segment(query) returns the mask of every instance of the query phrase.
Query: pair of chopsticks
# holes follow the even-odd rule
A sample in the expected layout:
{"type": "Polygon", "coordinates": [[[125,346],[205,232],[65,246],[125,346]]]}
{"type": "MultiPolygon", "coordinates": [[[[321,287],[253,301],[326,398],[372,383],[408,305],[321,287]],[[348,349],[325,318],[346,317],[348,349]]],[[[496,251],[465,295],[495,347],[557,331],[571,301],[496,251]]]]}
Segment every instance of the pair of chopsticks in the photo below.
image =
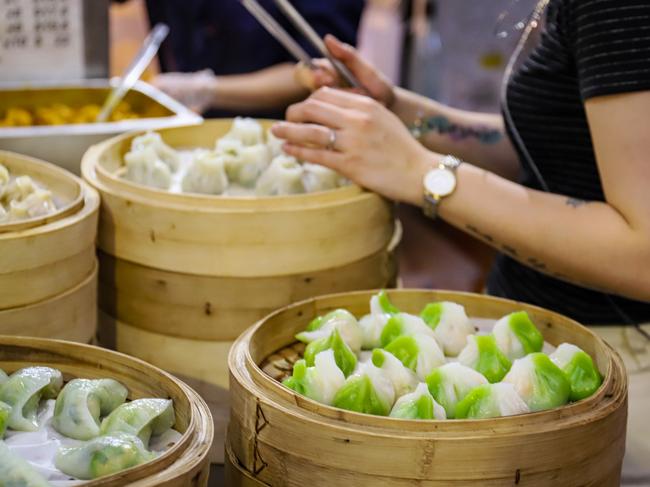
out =
{"type": "MultiPolygon", "coordinates": [[[[274,0],[279,9],[291,22],[302,35],[317,49],[320,54],[328,59],[344,81],[351,87],[360,88],[360,83],[344,64],[333,58],[322,39],[304,18],[288,0],[274,0]]],[[[255,0],[240,0],[242,4],[260,23],[273,37],[277,40],[298,60],[310,67],[314,66],[311,57],[264,8],[255,0]]]]}

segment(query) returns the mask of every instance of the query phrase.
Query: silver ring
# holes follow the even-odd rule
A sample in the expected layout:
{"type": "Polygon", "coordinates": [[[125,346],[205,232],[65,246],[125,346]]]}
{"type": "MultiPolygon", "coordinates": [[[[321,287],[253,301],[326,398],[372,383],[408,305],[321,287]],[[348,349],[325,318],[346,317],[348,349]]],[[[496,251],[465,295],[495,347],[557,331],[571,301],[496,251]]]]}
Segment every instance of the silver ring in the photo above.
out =
{"type": "Polygon", "coordinates": [[[335,151],[336,149],[337,136],[337,132],[333,129],[330,129],[328,142],[325,148],[329,151],[335,151]]]}

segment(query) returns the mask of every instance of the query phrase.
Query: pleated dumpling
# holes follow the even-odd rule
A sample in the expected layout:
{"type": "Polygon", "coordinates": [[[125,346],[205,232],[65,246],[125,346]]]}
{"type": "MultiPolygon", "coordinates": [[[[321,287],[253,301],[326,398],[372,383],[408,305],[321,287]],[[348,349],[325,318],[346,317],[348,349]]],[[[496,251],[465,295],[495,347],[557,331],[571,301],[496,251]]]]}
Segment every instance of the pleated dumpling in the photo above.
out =
{"type": "Polygon", "coordinates": [[[212,151],[199,150],[195,151],[192,162],[182,180],[182,191],[189,193],[193,193],[217,195],[221,194],[228,188],[228,180],[225,169],[225,158],[212,151]]]}
{"type": "Polygon", "coordinates": [[[127,153],[124,157],[127,169],[125,178],[133,182],[147,186],[162,189],[169,189],[171,182],[171,170],[165,163],[161,161],[153,148],[146,147],[139,150],[127,153]]]}
{"type": "Polygon", "coordinates": [[[60,371],[46,367],[28,367],[20,370],[11,375],[7,381],[0,386],[0,400],[12,408],[8,423],[9,428],[19,431],[36,431],[39,426],[37,418],[38,408],[41,399],[52,399],[56,398],[63,384],[63,378],[60,371]]]}
{"type": "Polygon", "coordinates": [[[272,158],[274,158],[279,155],[284,154],[283,146],[286,141],[282,139],[275,136],[270,127],[266,132],[266,143],[272,158]]]}
{"type": "Polygon", "coordinates": [[[142,151],[152,150],[156,156],[156,159],[165,164],[171,172],[175,172],[178,168],[180,163],[180,156],[176,150],[166,144],[162,139],[161,135],[155,132],[147,132],[146,134],[133,138],[131,145],[131,153],[136,153],[142,151]]]}
{"type": "Polygon", "coordinates": [[[514,361],[510,370],[503,380],[503,382],[512,384],[519,395],[533,412],[559,407],[567,403],[571,393],[571,386],[563,371],[546,355],[542,353],[533,353],[514,361]]]}
{"type": "Polygon", "coordinates": [[[52,213],[56,210],[56,206],[52,198],[52,193],[48,190],[38,188],[21,200],[14,199],[10,201],[8,209],[8,216],[10,220],[16,220],[27,219],[47,215],[52,213]]]}
{"type": "Polygon", "coordinates": [[[336,393],[344,385],[346,378],[336,362],[333,349],[328,349],[317,354],[314,360],[314,366],[308,367],[305,360],[298,360],[294,365],[292,376],[283,381],[284,385],[300,394],[323,404],[331,405],[336,393]]]}
{"type": "Polygon", "coordinates": [[[362,349],[373,349],[382,346],[381,337],[383,330],[391,316],[401,311],[393,305],[385,291],[383,290],[370,298],[370,313],[359,320],[359,324],[362,332],[362,349]]]}
{"type": "Polygon", "coordinates": [[[395,390],[396,397],[412,392],[418,384],[418,379],[414,371],[408,368],[393,354],[385,350],[377,348],[373,350],[371,359],[373,364],[380,369],[384,374],[392,383],[395,390]]]}
{"type": "Polygon", "coordinates": [[[510,369],[512,364],[508,358],[498,347],[494,336],[490,335],[470,335],[467,339],[467,345],[463,349],[458,356],[458,362],[476,370],[486,377],[490,383],[500,382],[510,369]]]}
{"type": "Polygon", "coordinates": [[[395,418],[429,420],[446,420],[446,413],[443,407],[437,403],[429,391],[426,383],[420,383],[414,391],[399,398],[394,405],[389,415],[395,418]]]}
{"type": "Polygon", "coordinates": [[[148,452],[141,439],[136,436],[120,432],[116,432],[103,436],[97,437],[78,446],[61,447],[57,453],[55,460],[56,467],[64,473],[82,480],[90,480],[113,474],[144,463],[154,459],[156,454],[148,452]]]}
{"type": "Polygon", "coordinates": [[[34,180],[30,177],[25,175],[17,177],[8,183],[3,197],[7,202],[24,200],[25,198],[39,189],[34,180]]]}
{"type": "Polygon", "coordinates": [[[336,363],[347,378],[355,369],[357,364],[357,358],[354,353],[342,338],[338,329],[334,328],[329,336],[310,342],[305,349],[304,356],[307,366],[314,366],[316,356],[321,352],[325,350],[333,350],[336,363]]]}
{"type": "Polygon", "coordinates": [[[125,403],[113,410],[102,422],[100,433],[104,435],[122,432],[139,437],[147,448],[151,435],[160,435],[172,428],[175,422],[175,413],[172,400],[164,399],[138,399],[131,402],[125,403]]]}
{"type": "Polygon", "coordinates": [[[509,416],[530,412],[529,408],[516,391],[513,385],[508,383],[496,383],[494,384],[485,384],[474,389],[462,400],[456,405],[456,419],[479,419],[509,416]]]}
{"type": "Polygon", "coordinates": [[[340,186],[341,177],[336,171],[320,165],[319,165],[306,162],[302,164],[303,173],[302,176],[302,182],[306,192],[310,193],[335,189],[340,186]]]}
{"type": "Polygon", "coordinates": [[[392,354],[400,360],[404,366],[410,369],[416,374],[420,381],[424,381],[429,374],[435,369],[445,364],[446,360],[442,350],[436,341],[432,336],[418,333],[412,335],[400,335],[383,348],[392,354]]]}
{"type": "Polygon", "coordinates": [[[384,373],[371,362],[365,362],[358,365],[357,371],[346,379],[345,383],[337,392],[333,400],[333,406],[356,412],[376,415],[387,416],[390,412],[395,401],[395,391],[392,382],[384,373]]]}
{"type": "Polygon", "coordinates": [[[444,365],[434,370],[426,379],[429,390],[435,400],[443,406],[446,412],[447,418],[452,419],[456,418],[456,405],[463,399],[475,388],[488,383],[487,379],[481,374],[473,369],[455,362],[451,362],[444,365]]]}
{"type": "Polygon", "coordinates": [[[9,405],[3,402],[0,402],[0,441],[4,436],[7,429],[10,416],[12,409],[9,405]]]}
{"type": "Polygon", "coordinates": [[[544,344],[544,338],[525,311],[520,311],[509,314],[497,321],[493,328],[492,333],[496,340],[498,346],[510,360],[521,358],[528,354],[532,353],[541,352],[544,344]]]}
{"type": "Polygon", "coordinates": [[[271,159],[270,153],[268,147],[263,144],[248,146],[243,145],[239,140],[221,139],[217,144],[216,153],[224,158],[225,171],[229,181],[249,188],[254,187],[260,176],[269,166],[271,159]]]}
{"type": "Polygon", "coordinates": [[[595,365],[591,356],[578,347],[568,343],[562,343],[549,357],[565,374],[571,385],[571,390],[570,401],[577,401],[588,397],[595,393],[602,383],[602,377],[595,365]]]}
{"type": "Polygon", "coordinates": [[[466,344],[467,337],[475,333],[475,330],[468,317],[463,306],[452,302],[435,302],[427,305],[420,315],[426,323],[435,333],[435,337],[442,347],[446,355],[451,356],[457,356],[466,344]]]}
{"type": "Polygon", "coordinates": [[[51,484],[44,478],[26,461],[17,455],[15,455],[3,441],[0,441],[0,487],[51,487],[51,484]]]}
{"type": "Polygon", "coordinates": [[[396,314],[392,314],[389,318],[381,332],[380,339],[380,346],[385,347],[397,338],[404,335],[426,335],[434,339],[435,335],[432,329],[428,327],[424,321],[418,316],[400,312],[396,314]]]}
{"type": "Polygon", "coordinates": [[[241,117],[235,118],[229,132],[221,139],[228,139],[240,141],[245,146],[252,146],[264,144],[264,133],[262,125],[256,119],[241,117]]]}
{"type": "Polygon", "coordinates": [[[112,379],[89,380],[85,379],[74,379],[63,387],[56,401],[52,425],[58,432],[68,437],[80,440],[88,440],[100,435],[100,418],[106,416],[126,401],[128,391],[123,385],[112,379]]]}
{"type": "Polygon", "coordinates": [[[256,194],[262,196],[269,196],[299,194],[305,192],[305,188],[302,180],[303,170],[302,166],[294,157],[286,155],[281,155],[274,158],[269,166],[261,175],[256,185],[256,194]]]}
{"type": "Polygon", "coordinates": [[[321,316],[317,317],[310,323],[305,331],[296,335],[296,339],[305,343],[310,343],[316,340],[329,337],[334,328],[338,330],[342,339],[350,348],[354,353],[358,353],[361,349],[362,335],[359,323],[355,317],[349,311],[342,309],[338,309],[321,316]]]}

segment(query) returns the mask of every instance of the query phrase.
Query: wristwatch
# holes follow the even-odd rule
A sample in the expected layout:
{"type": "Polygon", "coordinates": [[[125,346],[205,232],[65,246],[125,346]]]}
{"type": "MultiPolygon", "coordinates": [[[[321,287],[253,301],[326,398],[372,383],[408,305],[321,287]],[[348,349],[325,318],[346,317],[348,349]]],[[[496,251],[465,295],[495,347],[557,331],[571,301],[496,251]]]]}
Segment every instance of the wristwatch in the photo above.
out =
{"type": "Polygon", "coordinates": [[[432,219],[437,218],[438,208],[440,202],[443,198],[452,194],[456,187],[456,172],[462,161],[452,155],[447,155],[440,160],[437,166],[427,172],[423,179],[424,193],[424,200],[423,211],[426,216],[432,219]]]}

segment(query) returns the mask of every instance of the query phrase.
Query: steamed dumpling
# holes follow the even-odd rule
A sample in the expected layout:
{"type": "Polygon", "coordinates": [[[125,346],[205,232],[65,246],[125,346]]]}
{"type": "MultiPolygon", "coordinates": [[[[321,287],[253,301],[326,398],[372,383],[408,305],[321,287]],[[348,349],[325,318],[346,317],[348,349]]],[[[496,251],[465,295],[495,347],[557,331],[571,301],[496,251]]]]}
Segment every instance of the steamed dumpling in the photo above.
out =
{"type": "Polygon", "coordinates": [[[171,184],[171,172],[169,166],[160,160],[154,149],[150,147],[146,147],[139,150],[127,153],[124,157],[127,170],[125,177],[130,181],[147,186],[162,189],[168,189],[171,184]]]}
{"type": "Polygon", "coordinates": [[[144,463],[154,459],[156,454],[148,452],[142,441],[136,436],[120,432],[116,432],[90,440],[77,446],[61,447],[56,455],[55,462],[56,467],[64,473],[82,480],[90,480],[113,474],[144,463]]]}
{"type": "Polygon", "coordinates": [[[406,313],[399,313],[391,315],[383,329],[380,336],[380,344],[384,347],[400,336],[405,335],[426,335],[432,338],[435,336],[433,332],[420,317],[406,313]]]}
{"type": "Polygon", "coordinates": [[[8,217],[11,220],[27,219],[47,215],[55,211],[56,207],[52,198],[52,193],[48,190],[38,188],[21,200],[15,199],[9,202],[8,217]]]}
{"type": "Polygon", "coordinates": [[[9,377],[4,370],[0,369],[0,386],[5,383],[8,379],[9,377]]]}
{"type": "Polygon", "coordinates": [[[0,401],[0,439],[1,441],[5,434],[8,427],[9,418],[12,410],[12,407],[5,403],[0,401]]]}
{"type": "Polygon", "coordinates": [[[303,173],[302,176],[302,182],[306,192],[310,193],[335,189],[335,188],[339,187],[340,177],[338,173],[326,167],[319,165],[306,162],[302,164],[303,173]]]}
{"type": "Polygon", "coordinates": [[[314,366],[316,356],[322,351],[331,349],[333,351],[336,363],[347,378],[355,369],[357,364],[357,358],[354,353],[342,338],[337,328],[334,328],[328,337],[319,339],[311,342],[307,346],[304,353],[304,358],[306,362],[307,366],[314,366]]]}
{"type": "Polygon", "coordinates": [[[320,339],[329,337],[334,329],[338,330],[342,339],[350,348],[355,353],[360,352],[362,337],[361,330],[357,320],[349,311],[342,309],[337,309],[323,316],[317,317],[310,323],[305,331],[296,335],[296,339],[305,343],[309,343],[320,339]]]}
{"type": "Polygon", "coordinates": [[[7,381],[0,386],[0,400],[10,406],[12,410],[7,424],[10,428],[19,431],[36,431],[39,427],[37,415],[41,399],[52,399],[56,398],[63,384],[63,378],[60,371],[47,367],[28,367],[20,370],[11,375],[7,381]]]}
{"type": "Polygon", "coordinates": [[[491,418],[516,415],[530,412],[529,408],[516,391],[512,384],[504,383],[482,385],[474,389],[462,400],[456,405],[456,419],[476,419],[491,418]]]}
{"type": "Polygon", "coordinates": [[[191,165],[187,171],[182,181],[182,189],[184,192],[216,195],[221,194],[227,189],[228,184],[228,180],[225,169],[225,158],[210,151],[197,151],[194,156],[191,165]]]}
{"type": "Polygon", "coordinates": [[[562,343],[549,357],[565,374],[571,386],[571,390],[570,401],[577,401],[589,397],[599,388],[602,383],[602,378],[591,357],[591,356],[578,347],[568,343],[562,343]]]}
{"type": "Polygon", "coordinates": [[[519,395],[533,412],[559,407],[567,403],[571,393],[571,386],[563,371],[558,366],[554,364],[548,356],[542,353],[532,353],[523,358],[515,360],[510,370],[503,380],[503,382],[512,384],[519,395]]]}
{"type": "Polygon", "coordinates": [[[153,132],[147,132],[146,134],[136,137],[132,140],[130,153],[134,153],[150,149],[155,153],[157,159],[164,163],[168,167],[171,172],[175,172],[178,168],[180,161],[180,157],[177,151],[166,144],[159,133],[153,132]]]}
{"type": "Polygon", "coordinates": [[[257,121],[251,118],[237,117],[233,122],[230,131],[222,138],[227,139],[233,139],[241,142],[245,146],[252,146],[264,144],[264,138],[262,125],[257,121]]]}
{"type": "Polygon", "coordinates": [[[446,413],[443,407],[437,403],[429,391],[426,383],[420,383],[414,391],[399,398],[394,405],[389,415],[395,418],[429,420],[446,420],[446,413]]]}
{"type": "Polygon", "coordinates": [[[337,391],[332,404],[336,407],[361,413],[386,416],[390,413],[395,400],[395,391],[391,380],[378,368],[372,362],[360,363],[356,372],[346,379],[345,384],[337,391]]]}
{"type": "Polygon", "coordinates": [[[298,360],[294,365],[292,376],[283,381],[284,385],[302,395],[326,405],[331,405],[336,394],[346,381],[345,376],[336,363],[333,349],[328,349],[317,354],[315,358],[313,367],[308,367],[305,360],[298,360]]]}
{"type": "Polygon", "coordinates": [[[497,321],[493,328],[492,333],[496,340],[497,345],[506,356],[511,360],[523,357],[528,354],[542,351],[544,342],[544,338],[525,311],[520,311],[509,314],[497,321]]]}
{"type": "Polygon", "coordinates": [[[0,199],[2,199],[9,183],[9,172],[7,168],[2,164],[0,164],[0,199]]]}
{"type": "Polygon", "coordinates": [[[266,139],[268,148],[272,158],[274,158],[282,154],[284,154],[283,150],[283,146],[286,140],[276,137],[272,131],[270,127],[266,132],[266,139]]]}
{"type": "Polygon", "coordinates": [[[256,185],[256,193],[261,196],[287,195],[305,193],[305,188],[302,179],[303,170],[301,166],[294,157],[286,155],[281,155],[274,158],[268,168],[260,177],[256,185]]]}
{"type": "Polygon", "coordinates": [[[446,355],[451,356],[457,356],[467,343],[467,337],[475,333],[475,331],[465,311],[464,307],[456,303],[450,302],[437,302],[428,304],[422,312],[421,316],[428,326],[434,330],[436,339],[441,345],[446,355]]]}
{"type": "Polygon", "coordinates": [[[424,381],[427,376],[436,368],[442,366],[446,362],[443,352],[434,338],[428,335],[416,333],[412,335],[403,335],[398,337],[385,346],[385,350],[389,352],[399,359],[406,367],[415,372],[420,381],[424,381]]]}
{"type": "Polygon", "coordinates": [[[448,418],[453,420],[456,416],[456,410],[457,404],[469,394],[474,388],[488,383],[487,379],[481,374],[473,369],[458,363],[448,363],[436,369],[425,379],[430,392],[436,401],[442,405],[446,412],[448,418]]]}
{"type": "Polygon", "coordinates": [[[471,335],[467,339],[467,344],[458,356],[458,362],[476,370],[485,376],[491,384],[501,381],[510,369],[511,365],[510,361],[498,347],[494,337],[490,335],[485,336],[471,335]]]}
{"type": "Polygon", "coordinates": [[[418,384],[418,379],[414,371],[406,367],[401,360],[391,353],[380,348],[373,350],[371,359],[373,364],[380,369],[383,373],[392,383],[395,390],[396,397],[412,392],[418,384]]]}
{"type": "Polygon", "coordinates": [[[111,412],[103,421],[101,425],[101,434],[106,435],[121,432],[137,436],[147,446],[152,435],[159,435],[172,428],[175,422],[175,414],[172,400],[166,399],[138,399],[121,405],[111,412]]]}
{"type": "Polygon", "coordinates": [[[21,201],[31,194],[38,190],[38,187],[31,177],[25,175],[17,177],[12,181],[8,183],[4,194],[4,198],[6,202],[17,201],[21,201]]]}
{"type": "Polygon", "coordinates": [[[47,481],[26,461],[17,455],[15,455],[3,441],[0,441],[0,487],[51,487],[51,484],[47,481]]]}
{"type": "Polygon", "coordinates": [[[370,314],[363,316],[359,322],[362,332],[362,349],[373,349],[381,346],[381,335],[383,330],[391,316],[400,312],[390,301],[385,291],[381,290],[378,294],[372,296],[370,303],[370,314]]]}
{"type": "Polygon", "coordinates": [[[270,161],[270,154],[268,149],[265,145],[261,144],[250,146],[245,146],[237,141],[230,141],[232,142],[218,144],[217,153],[223,155],[226,173],[229,181],[239,184],[246,187],[253,187],[269,165],[270,161]]]}
{"type": "Polygon", "coordinates": [[[88,440],[100,435],[100,417],[104,417],[126,401],[128,391],[123,385],[112,379],[89,380],[85,379],[75,379],[66,384],[56,400],[52,425],[58,432],[68,437],[80,440],[88,440]]]}

